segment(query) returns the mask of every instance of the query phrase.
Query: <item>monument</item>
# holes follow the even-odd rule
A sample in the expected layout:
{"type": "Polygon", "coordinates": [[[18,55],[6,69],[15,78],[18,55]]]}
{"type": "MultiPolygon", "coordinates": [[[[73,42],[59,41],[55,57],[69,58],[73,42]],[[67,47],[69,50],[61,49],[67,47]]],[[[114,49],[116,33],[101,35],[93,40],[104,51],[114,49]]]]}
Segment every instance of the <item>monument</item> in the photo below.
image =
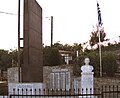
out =
{"type": "MultiPolygon", "coordinates": [[[[18,82],[14,83],[8,83],[9,90],[8,88],[9,95],[12,94],[13,94],[13,89],[15,89],[15,90],[14,94],[21,94],[21,90],[31,89],[33,92],[36,88],[37,91],[36,92],[37,94],[38,89],[41,89],[42,92],[43,86],[43,63],[42,42],[42,9],[39,4],[38,4],[36,0],[24,0],[24,30],[23,35],[24,39],[23,50],[23,64],[19,66],[21,66],[21,81],[19,84],[18,82]],[[18,93],[18,88],[20,92],[18,93]]],[[[30,91],[27,93],[30,94],[30,91]]],[[[34,94],[34,93],[35,92],[31,93],[34,94]]],[[[24,95],[24,92],[23,93],[24,95]]]]}
{"type": "Polygon", "coordinates": [[[39,4],[38,4],[36,0],[24,0],[24,40],[23,57],[23,65],[21,67],[22,76],[21,74],[22,80],[21,78],[22,82],[43,82],[43,61],[42,56],[43,58],[42,53],[42,9],[39,4]]]}
{"type": "MultiPolygon", "coordinates": [[[[82,73],[81,71],[81,94],[93,94],[93,88],[94,90],[93,85],[93,78],[94,72],[92,72],[93,70],[93,66],[89,65],[90,61],[90,59],[89,58],[85,58],[85,62],[84,60],[85,66],[84,64],[81,68],[82,73]]],[[[89,98],[88,95],[87,98],[89,98]]],[[[86,98],[86,96],[84,97],[86,98]]],[[[91,98],[91,96],[89,97],[91,98]]]]}

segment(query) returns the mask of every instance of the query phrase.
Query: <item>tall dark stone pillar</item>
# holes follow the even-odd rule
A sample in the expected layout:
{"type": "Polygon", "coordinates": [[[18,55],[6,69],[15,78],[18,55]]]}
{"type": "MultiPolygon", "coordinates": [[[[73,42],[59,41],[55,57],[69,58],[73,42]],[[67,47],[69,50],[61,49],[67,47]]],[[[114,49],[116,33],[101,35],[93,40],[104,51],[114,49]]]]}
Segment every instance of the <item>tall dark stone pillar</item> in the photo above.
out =
{"type": "Polygon", "coordinates": [[[43,82],[43,61],[42,44],[42,9],[39,4],[38,4],[36,0],[24,0],[24,40],[23,57],[23,65],[21,67],[21,72],[22,76],[21,74],[22,80],[20,81],[25,82],[43,82]]]}

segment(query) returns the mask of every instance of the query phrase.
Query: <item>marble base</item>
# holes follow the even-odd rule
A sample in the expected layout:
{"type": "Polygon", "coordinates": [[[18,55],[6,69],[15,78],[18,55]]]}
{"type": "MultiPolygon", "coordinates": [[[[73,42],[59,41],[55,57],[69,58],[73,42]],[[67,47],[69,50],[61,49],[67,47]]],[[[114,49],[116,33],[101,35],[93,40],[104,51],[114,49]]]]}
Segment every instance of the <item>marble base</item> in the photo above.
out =
{"type": "Polygon", "coordinates": [[[91,72],[87,73],[81,73],[82,77],[81,75],[81,93],[83,94],[87,94],[85,93],[89,94],[93,94],[94,90],[93,92],[94,87],[93,83],[94,79],[93,81],[93,76],[94,72],[91,72]]]}
{"type": "Polygon", "coordinates": [[[10,95],[11,94],[24,95],[37,95],[40,94],[38,95],[43,94],[43,89],[46,87],[42,84],[44,83],[8,83],[8,94],[10,95]]]}
{"type": "Polygon", "coordinates": [[[8,98],[8,96],[0,96],[0,98],[8,98]]]}

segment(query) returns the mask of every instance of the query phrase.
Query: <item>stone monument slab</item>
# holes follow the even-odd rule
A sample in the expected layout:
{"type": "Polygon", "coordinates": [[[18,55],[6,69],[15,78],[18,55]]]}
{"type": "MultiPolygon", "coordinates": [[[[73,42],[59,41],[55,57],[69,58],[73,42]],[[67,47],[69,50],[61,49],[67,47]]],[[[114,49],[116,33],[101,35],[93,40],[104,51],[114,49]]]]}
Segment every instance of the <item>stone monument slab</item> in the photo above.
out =
{"type": "Polygon", "coordinates": [[[24,0],[24,37],[23,54],[23,65],[21,65],[21,67],[22,75],[21,73],[22,82],[43,82],[43,60],[42,43],[42,9],[39,4],[38,4],[36,0],[24,0]]]}

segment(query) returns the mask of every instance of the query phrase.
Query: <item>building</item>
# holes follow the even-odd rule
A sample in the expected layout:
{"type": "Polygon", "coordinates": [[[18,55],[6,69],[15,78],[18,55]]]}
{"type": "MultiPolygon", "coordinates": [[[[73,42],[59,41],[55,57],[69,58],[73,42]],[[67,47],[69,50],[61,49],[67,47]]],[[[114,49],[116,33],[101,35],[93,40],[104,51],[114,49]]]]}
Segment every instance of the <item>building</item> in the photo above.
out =
{"type": "Polygon", "coordinates": [[[59,50],[60,55],[61,54],[63,61],[64,62],[66,63],[64,64],[70,65],[68,64],[72,64],[75,56],[75,53],[70,51],[59,50]]]}

